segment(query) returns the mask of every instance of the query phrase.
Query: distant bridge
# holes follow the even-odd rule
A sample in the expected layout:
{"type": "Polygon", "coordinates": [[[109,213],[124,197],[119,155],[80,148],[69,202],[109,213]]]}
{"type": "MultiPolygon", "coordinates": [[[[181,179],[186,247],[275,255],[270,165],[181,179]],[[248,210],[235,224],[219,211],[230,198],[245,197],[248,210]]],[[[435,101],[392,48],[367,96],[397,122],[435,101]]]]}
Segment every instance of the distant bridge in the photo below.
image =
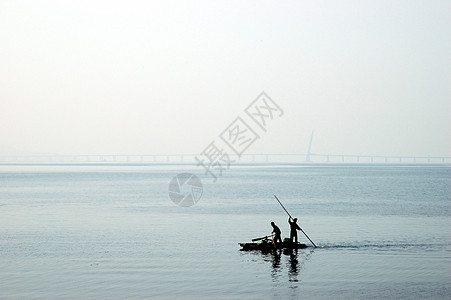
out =
{"type": "MultiPolygon", "coordinates": [[[[401,164],[451,164],[451,157],[445,156],[398,156],[376,155],[363,155],[321,154],[307,153],[305,154],[243,154],[239,156],[235,154],[229,154],[228,160],[232,163],[297,163],[301,164],[330,163],[359,163],[368,164],[375,163],[388,164],[392,163],[401,164]]],[[[156,154],[136,155],[132,154],[128,155],[123,154],[87,155],[52,155],[44,154],[42,155],[0,155],[0,164],[165,164],[172,163],[197,164],[196,157],[200,159],[202,158],[201,154],[156,154]]]]}

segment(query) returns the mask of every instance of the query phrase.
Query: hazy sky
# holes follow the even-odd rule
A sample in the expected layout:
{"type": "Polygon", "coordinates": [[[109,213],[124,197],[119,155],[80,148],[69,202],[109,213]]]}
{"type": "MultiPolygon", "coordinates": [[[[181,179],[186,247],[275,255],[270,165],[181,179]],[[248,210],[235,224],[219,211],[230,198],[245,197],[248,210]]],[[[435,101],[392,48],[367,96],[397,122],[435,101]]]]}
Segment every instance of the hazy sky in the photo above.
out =
{"type": "Polygon", "coordinates": [[[312,130],[315,135],[312,151],[316,153],[451,156],[450,114],[451,108],[451,1],[111,1],[10,1],[0,0],[0,150],[68,154],[106,154],[199,153],[238,116],[245,117],[244,109],[264,90],[286,113],[272,121],[266,133],[260,132],[260,138],[246,153],[306,153],[312,130]]]}

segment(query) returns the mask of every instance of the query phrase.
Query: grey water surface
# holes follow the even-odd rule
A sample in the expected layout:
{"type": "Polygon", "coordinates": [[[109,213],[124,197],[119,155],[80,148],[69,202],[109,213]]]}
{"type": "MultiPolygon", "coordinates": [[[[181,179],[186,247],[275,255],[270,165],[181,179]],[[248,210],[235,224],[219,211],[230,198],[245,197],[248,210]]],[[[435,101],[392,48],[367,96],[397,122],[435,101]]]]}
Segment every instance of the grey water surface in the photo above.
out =
{"type": "MultiPolygon", "coordinates": [[[[196,166],[126,166],[0,166],[0,299],[7,299],[140,299],[145,298],[168,299],[379,299],[451,299],[451,220],[451,170],[450,166],[428,165],[292,165],[231,166],[215,183],[196,166]],[[286,214],[274,198],[275,193],[318,247],[298,250],[263,253],[256,251],[242,252],[238,244],[271,233],[271,220],[281,228],[283,237],[289,236],[286,214]],[[201,201],[190,207],[178,207],[168,197],[168,183],[180,172],[190,172],[200,177],[204,186],[201,201]]],[[[312,246],[300,231],[299,240],[312,246]]]]}

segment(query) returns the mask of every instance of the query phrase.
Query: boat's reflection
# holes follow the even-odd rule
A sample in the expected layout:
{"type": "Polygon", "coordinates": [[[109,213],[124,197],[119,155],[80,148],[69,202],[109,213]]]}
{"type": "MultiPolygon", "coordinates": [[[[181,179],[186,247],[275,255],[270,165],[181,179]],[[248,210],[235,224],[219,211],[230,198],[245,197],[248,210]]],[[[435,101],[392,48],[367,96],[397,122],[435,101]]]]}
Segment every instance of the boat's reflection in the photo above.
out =
{"type": "Polygon", "coordinates": [[[313,249],[274,249],[265,251],[258,250],[252,251],[255,254],[261,253],[260,254],[263,260],[271,263],[271,277],[274,282],[280,282],[287,273],[288,276],[288,281],[293,283],[301,281],[300,275],[301,271],[305,266],[305,264],[310,258],[314,251],[313,249]]]}
{"type": "Polygon", "coordinates": [[[300,268],[300,265],[298,259],[298,249],[286,249],[283,253],[289,255],[289,269],[288,273],[289,281],[292,282],[298,282],[298,276],[300,268]]]}
{"type": "Polygon", "coordinates": [[[268,255],[270,255],[272,259],[272,267],[271,276],[273,279],[273,281],[278,281],[279,278],[281,274],[280,265],[282,249],[274,249],[274,250],[270,250],[267,254],[268,255]]]}

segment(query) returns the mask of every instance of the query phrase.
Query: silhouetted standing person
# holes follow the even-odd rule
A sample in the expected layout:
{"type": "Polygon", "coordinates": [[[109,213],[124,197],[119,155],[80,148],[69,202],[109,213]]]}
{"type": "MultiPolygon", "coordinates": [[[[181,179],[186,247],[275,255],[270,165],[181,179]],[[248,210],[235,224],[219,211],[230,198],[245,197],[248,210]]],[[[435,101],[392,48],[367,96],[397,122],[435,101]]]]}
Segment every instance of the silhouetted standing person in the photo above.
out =
{"type": "Polygon", "coordinates": [[[288,220],[288,222],[290,225],[290,241],[293,242],[293,237],[296,244],[298,241],[297,230],[301,230],[301,229],[297,223],[297,218],[294,218],[292,222],[290,217],[288,220]]]}
{"type": "Polygon", "coordinates": [[[277,244],[279,241],[281,245],[282,242],[281,237],[281,231],[279,227],[273,222],[271,222],[271,227],[272,225],[273,229],[272,233],[274,233],[274,236],[273,241],[275,246],[277,246],[277,244]]]}

